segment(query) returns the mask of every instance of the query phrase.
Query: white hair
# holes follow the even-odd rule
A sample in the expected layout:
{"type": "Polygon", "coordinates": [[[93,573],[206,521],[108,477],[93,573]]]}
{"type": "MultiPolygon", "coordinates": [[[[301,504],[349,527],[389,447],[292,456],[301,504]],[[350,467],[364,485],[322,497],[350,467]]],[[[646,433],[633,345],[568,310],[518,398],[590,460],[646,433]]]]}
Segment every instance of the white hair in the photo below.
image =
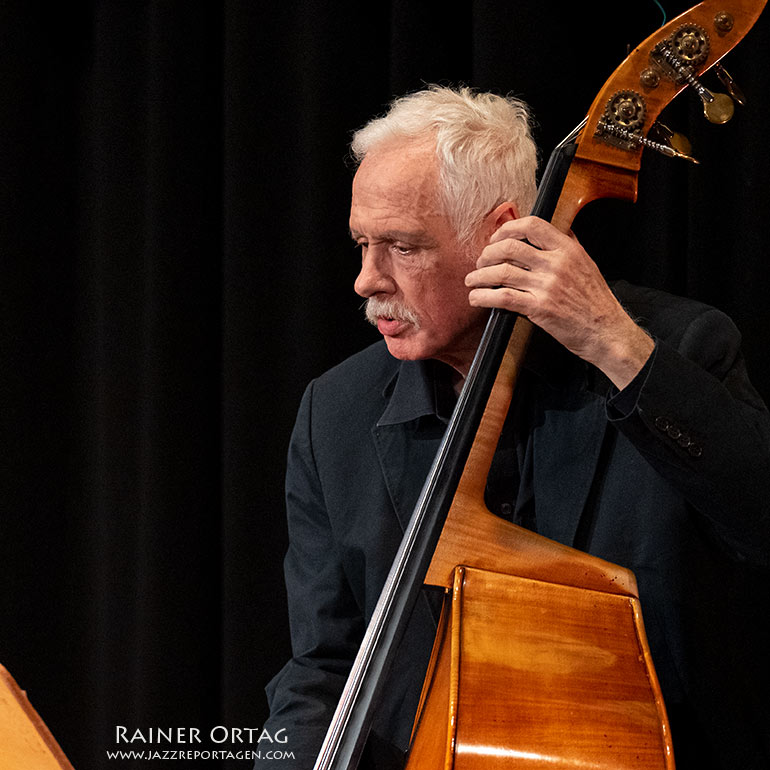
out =
{"type": "Polygon", "coordinates": [[[443,209],[453,226],[460,243],[469,244],[484,216],[502,202],[513,201],[521,216],[530,212],[536,196],[537,149],[531,134],[531,121],[528,106],[517,98],[476,92],[466,87],[454,88],[432,85],[423,90],[395,99],[384,116],[373,119],[353,134],[351,153],[358,164],[373,148],[392,141],[419,140],[435,137],[440,176],[439,196],[443,209]]]}

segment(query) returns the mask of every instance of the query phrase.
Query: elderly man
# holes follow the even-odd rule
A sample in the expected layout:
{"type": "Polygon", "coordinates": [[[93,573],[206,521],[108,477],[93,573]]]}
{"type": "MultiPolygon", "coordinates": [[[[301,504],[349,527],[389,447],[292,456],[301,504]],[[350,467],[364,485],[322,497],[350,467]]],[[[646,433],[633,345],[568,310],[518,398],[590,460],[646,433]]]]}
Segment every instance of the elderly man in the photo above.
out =
{"type": "MultiPolygon", "coordinates": [[[[506,308],[528,317],[539,327],[488,479],[487,500],[491,511],[546,535],[632,569],[637,576],[650,645],[670,716],[678,768],[770,768],[770,720],[764,624],[767,568],[770,551],[768,412],[746,378],[734,325],[714,308],[621,283],[611,289],[575,238],[528,214],[534,199],[536,155],[524,104],[489,94],[433,87],[395,101],[387,114],[357,132],[351,148],[359,163],[353,184],[350,229],[363,261],[354,289],[367,300],[366,315],[385,338],[310,383],[300,407],[289,454],[287,497],[290,544],[285,562],[294,656],[268,687],[272,732],[284,727],[297,767],[311,767],[351,664],[492,307],[506,308]]],[[[422,596],[415,609],[372,730],[366,762],[396,767],[406,748],[436,621],[429,596],[422,596]]]]}

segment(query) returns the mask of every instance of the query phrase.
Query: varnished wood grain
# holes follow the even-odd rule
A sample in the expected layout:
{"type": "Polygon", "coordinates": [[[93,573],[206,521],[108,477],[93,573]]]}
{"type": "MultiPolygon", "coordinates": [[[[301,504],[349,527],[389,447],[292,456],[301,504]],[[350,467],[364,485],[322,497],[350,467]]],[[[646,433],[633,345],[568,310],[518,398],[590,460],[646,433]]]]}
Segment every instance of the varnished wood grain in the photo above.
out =
{"type": "Polygon", "coordinates": [[[59,745],[14,679],[4,667],[0,666],[0,770],[74,770],[59,745]]]}
{"type": "Polygon", "coordinates": [[[577,588],[484,571],[458,568],[455,575],[450,624],[443,624],[436,648],[437,664],[425,700],[420,722],[435,724],[415,744],[407,770],[430,767],[463,770],[496,770],[500,768],[623,770],[674,770],[673,756],[665,713],[640,620],[637,598],[577,588]],[[445,719],[452,729],[436,728],[445,719]]]}

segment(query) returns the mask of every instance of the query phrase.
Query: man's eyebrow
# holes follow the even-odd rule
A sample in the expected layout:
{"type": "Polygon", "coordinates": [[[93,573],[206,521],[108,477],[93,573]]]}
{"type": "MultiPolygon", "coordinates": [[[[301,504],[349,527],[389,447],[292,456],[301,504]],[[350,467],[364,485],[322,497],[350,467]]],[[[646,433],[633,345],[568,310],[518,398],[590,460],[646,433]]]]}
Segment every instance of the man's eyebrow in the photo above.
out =
{"type": "MultiPolygon", "coordinates": [[[[415,244],[424,245],[433,241],[423,233],[415,231],[387,230],[373,235],[373,240],[380,241],[402,241],[415,244]]],[[[356,230],[351,229],[350,234],[353,240],[364,237],[364,235],[356,230]]]]}

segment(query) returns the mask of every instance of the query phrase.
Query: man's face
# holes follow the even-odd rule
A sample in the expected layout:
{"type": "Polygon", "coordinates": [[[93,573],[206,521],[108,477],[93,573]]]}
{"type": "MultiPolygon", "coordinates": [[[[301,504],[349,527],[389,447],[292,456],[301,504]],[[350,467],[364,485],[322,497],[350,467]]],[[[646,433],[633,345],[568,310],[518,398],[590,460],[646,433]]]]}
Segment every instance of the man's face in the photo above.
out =
{"type": "Polygon", "coordinates": [[[464,277],[474,268],[476,256],[458,245],[451,225],[441,211],[437,193],[438,167],[433,143],[394,143],[367,154],[354,177],[350,223],[352,237],[362,248],[362,269],[355,283],[356,292],[369,300],[367,314],[383,335],[393,357],[409,360],[432,358],[445,362],[465,375],[475,352],[488,311],[470,307],[464,277]]]}

